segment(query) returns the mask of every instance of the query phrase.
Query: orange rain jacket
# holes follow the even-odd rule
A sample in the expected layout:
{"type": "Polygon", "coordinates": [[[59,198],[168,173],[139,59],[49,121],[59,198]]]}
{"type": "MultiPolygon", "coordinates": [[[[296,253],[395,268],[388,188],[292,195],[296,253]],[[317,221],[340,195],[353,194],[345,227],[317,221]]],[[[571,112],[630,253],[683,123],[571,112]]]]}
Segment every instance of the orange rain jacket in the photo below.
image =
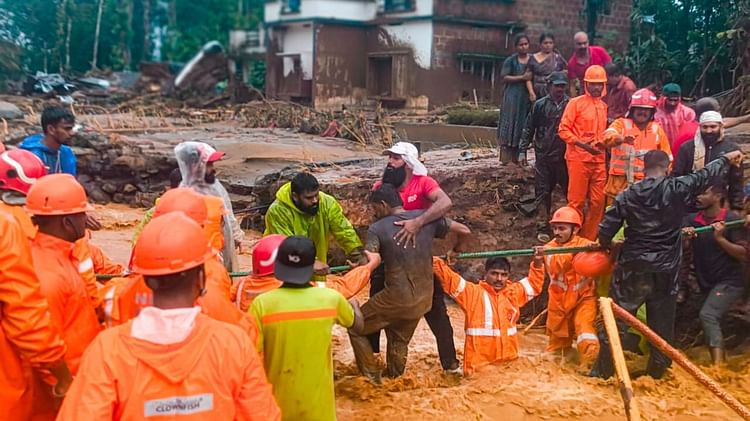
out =
{"type": "Polygon", "coordinates": [[[67,347],[65,358],[72,373],[76,373],[80,363],[80,359],[84,351],[101,329],[97,316],[90,302],[86,287],[78,269],[79,264],[73,255],[74,244],[40,232],[35,236],[31,247],[35,271],[40,281],[41,291],[48,302],[53,324],[62,332],[64,341],[67,347]]]}
{"type": "Polygon", "coordinates": [[[480,367],[497,362],[515,359],[518,355],[517,323],[520,313],[520,308],[541,292],[545,278],[525,278],[518,282],[512,282],[499,292],[483,281],[476,284],[467,281],[449,267],[445,261],[439,258],[433,258],[433,272],[447,293],[453,297],[465,312],[465,327],[466,337],[464,347],[464,369],[467,376],[480,367]]]}
{"type": "Polygon", "coordinates": [[[96,338],[85,355],[80,371],[66,397],[57,419],[63,421],[169,419],[192,420],[280,420],[281,416],[265,374],[262,363],[250,339],[238,328],[198,314],[193,331],[181,344],[161,345],[130,337],[131,323],[106,330],[96,338]]]}
{"type": "Polygon", "coordinates": [[[104,253],[102,249],[90,242],[88,244],[93,264],[93,267],[95,274],[102,274],[115,275],[125,273],[125,267],[122,265],[113,261],[104,253]]]}
{"type": "MultiPolygon", "coordinates": [[[[252,302],[259,294],[278,288],[282,283],[274,277],[275,276],[270,274],[262,276],[251,276],[243,278],[232,287],[231,294],[231,299],[235,306],[243,312],[247,312],[252,302]],[[243,291],[239,295],[238,291],[243,291]]],[[[358,293],[369,283],[371,272],[366,266],[361,266],[353,269],[343,276],[328,275],[325,283],[315,283],[319,286],[336,290],[348,299],[354,296],[358,293]]]]}
{"type": "MultiPolygon", "coordinates": [[[[603,134],[607,127],[607,106],[603,99],[590,96],[587,91],[582,95],[571,99],[563,112],[559,126],[559,136],[567,145],[565,159],[569,161],[600,163],[605,163],[605,152],[594,155],[574,144],[577,140],[586,143],[603,142],[603,134]]],[[[606,86],[602,96],[606,95],[606,86]]]]}
{"type": "Polygon", "coordinates": [[[89,241],[89,232],[87,231],[84,237],[76,241],[73,246],[72,254],[78,263],[77,269],[80,276],[84,283],[92,308],[97,309],[102,304],[99,292],[99,287],[97,283],[92,254],[89,241]]]}
{"type": "MultiPolygon", "coordinates": [[[[594,323],[596,315],[596,284],[594,279],[581,276],[572,269],[573,254],[546,255],[544,267],[540,268],[530,265],[529,280],[534,285],[543,281],[546,272],[550,280],[548,291],[549,299],[548,303],[547,330],[550,340],[547,351],[553,351],[569,348],[575,340],[579,352],[581,363],[591,362],[598,354],[599,344],[594,323]]],[[[592,242],[576,235],[571,240],[564,244],[560,244],[553,240],[547,243],[545,247],[577,247],[590,245],[592,242]]]]}
{"type": "Polygon", "coordinates": [[[21,228],[23,233],[30,242],[36,234],[37,230],[36,226],[32,223],[31,217],[22,206],[12,205],[7,204],[0,199],[0,212],[5,212],[13,216],[21,228]]]}
{"type": "Polygon", "coordinates": [[[42,369],[56,365],[63,359],[66,349],[57,329],[53,327],[47,302],[40,292],[38,279],[33,267],[27,238],[25,233],[12,215],[0,210],[0,291],[0,383],[0,418],[12,415],[12,419],[24,420],[29,418],[33,407],[32,378],[31,368],[42,369]]]}
{"type": "Polygon", "coordinates": [[[629,184],[642,180],[644,176],[644,165],[643,158],[648,151],[655,150],[661,150],[667,153],[671,160],[672,154],[668,138],[661,126],[655,121],[649,122],[644,131],[640,130],[633,120],[628,118],[617,118],[604,133],[604,141],[606,145],[612,147],[609,174],[612,175],[625,176],[629,184]],[[616,139],[631,136],[635,139],[633,145],[623,143],[619,145],[615,144],[616,139]]]}
{"type": "MultiPolygon", "coordinates": [[[[217,256],[207,260],[204,267],[206,279],[206,294],[198,299],[196,304],[201,306],[203,313],[217,320],[236,325],[248,334],[254,342],[257,338],[258,332],[252,316],[235,308],[230,299],[231,280],[224,266],[217,256]]],[[[152,290],[146,285],[142,276],[135,274],[131,274],[126,277],[120,277],[110,280],[102,290],[105,323],[108,327],[121,325],[136,317],[142,308],[152,305],[153,299],[152,290]]]]}

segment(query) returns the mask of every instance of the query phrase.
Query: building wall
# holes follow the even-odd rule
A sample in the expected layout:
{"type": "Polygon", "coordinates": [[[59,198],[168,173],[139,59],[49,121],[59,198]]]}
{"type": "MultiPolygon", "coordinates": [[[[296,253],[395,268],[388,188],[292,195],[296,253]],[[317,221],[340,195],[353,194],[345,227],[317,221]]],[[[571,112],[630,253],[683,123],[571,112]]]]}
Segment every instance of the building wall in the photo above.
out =
{"type": "Polygon", "coordinates": [[[499,22],[508,22],[517,20],[516,4],[527,2],[529,0],[517,0],[514,2],[506,2],[499,0],[435,0],[434,7],[434,15],[439,16],[459,18],[470,20],[477,20],[499,22]]]}
{"type": "MultiPolygon", "coordinates": [[[[555,35],[557,47],[567,59],[574,52],[573,36],[577,31],[586,30],[586,15],[585,6],[586,0],[526,0],[516,2],[516,9],[519,19],[524,22],[527,26],[524,32],[531,37],[532,51],[536,51],[538,47],[538,37],[544,32],[550,32],[555,35]]],[[[610,8],[610,13],[599,17],[597,24],[597,40],[592,40],[592,44],[601,45],[621,53],[625,51],[629,39],[630,29],[630,15],[632,11],[632,0],[609,0],[610,8]]]]}
{"type": "Polygon", "coordinates": [[[361,103],[367,100],[366,85],[366,44],[367,28],[363,26],[350,26],[327,24],[317,24],[316,31],[315,78],[313,88],[313,101],[316,109],[339,110],[344,106],[349,106],[361,103]]]}
{"type": "Polygon", "coordinates": [[[404,23],[396,25],[381,25],[380,27],[387,36],[383,36],[379,41],[382,46],[408,46],[413,49],[415,62],[421,69],[429,69],[432,61],[433,45],[433,22],[430,20],[421,20],[417,21],[408,21],[404,23]]]}
{"type": "Polygon", "coordinates": [[[350,21],[368,21],[376,18],[377,6],[374,1],[350,0],[300,0],[300,11],[297,13],[282,14],[282,1],[276,0],[274,1],[266,2],[264,8],[265,15],[264,20],[266,24],[282,21],[306,19],[318,18],[331,19],[340,19],[350,21]]]}

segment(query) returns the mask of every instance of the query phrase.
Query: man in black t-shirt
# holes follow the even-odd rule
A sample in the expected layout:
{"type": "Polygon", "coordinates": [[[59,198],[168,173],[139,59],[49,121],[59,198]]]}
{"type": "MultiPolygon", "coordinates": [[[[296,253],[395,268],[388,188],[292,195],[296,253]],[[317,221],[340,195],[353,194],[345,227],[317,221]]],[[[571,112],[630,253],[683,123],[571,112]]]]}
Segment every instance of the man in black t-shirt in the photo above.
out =
{"type": "Polygon", "coordinates": [[[394,222],[413,219],[424,211],[405,211],[398,190],[390,184],[383,184],[370,195],[370,206],[378,219],[369,229],[365,249],[381,255],[385,271],[385,288],[374,294],[361,308],[364,319],[364,326],[361,330],[349,332],[358,368],[366,376],[376,384],[380,384],[380,375],[372,347],[367,338],[369,334],[384,329],[388,340],[385,376],[398,377],[404,372],[409,342],[420,319],[432,307],[433,287],[432,247],[434,238],[444,238],[450,231],[459,235],[454,248],[471,232],[466,226],[442,217],[423,226],[415,235],[415,247],[405,247],[394,238],[401,228],[394,222]]]}
{"type": "Polygon", "coordinates": [[[711,181],[706,190],[697,197],[698,212],[689,215],[686,219],[684,231],[689,235],[685,243],[681,275],[681,287],[684,283],[691,261],[694,265],[700,291],[706,297],[699,316],[704,331],[706,343],[710,350],[713,363],[717,365],[725,361],[723,337],[720,325],[722,319],[733,303],[743,296],[745,279],[744,266],[747,260],[746,247],[746,233],[744,228],[726,229],[725,222],[741,219],[740,216],[721,206],[727,195],[726,184],[716,179],[711,181]],[[694,229],[709,225],[713,226],[714,232],[696,235],[694,229]]]}

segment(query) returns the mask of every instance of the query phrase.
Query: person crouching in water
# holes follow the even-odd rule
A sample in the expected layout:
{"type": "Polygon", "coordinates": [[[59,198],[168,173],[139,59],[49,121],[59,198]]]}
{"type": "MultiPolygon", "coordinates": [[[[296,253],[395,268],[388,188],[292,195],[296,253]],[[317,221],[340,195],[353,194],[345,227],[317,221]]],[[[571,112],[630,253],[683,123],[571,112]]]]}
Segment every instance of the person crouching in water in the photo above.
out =
{"type": "MultiPolygon", "coordinates": [[[[461,307],[465,314],[464,373],[468,376],[485,365],[516,359],[518,355],[517,323],[520,313],[520,308],[541,292],[545,277],[536,277],[534,284],[527,277],[516,283],[510,279],[511,266],[507,258],[498,257],[489,259],[485,263],[485,278],[477,284],[468,282],[448,266],[445,260],[433,257],[433,272],[445,290],[461,307]]],[[[543,266],[543,256],[540,252],[535,255],[533,263],[541,270],[543,266]]]]}
{"type": "MultiPolygon", "coordinates": [[[[551,352],[561,351],[566,353],[574,343],[578,351],[579,361],[582,368],[590,366],[598,355],[599,343],[595,327],[596,309],[596,286],[593,278],[583,276],[575,272],[572,263],[575,254],[567,253],[545,256],[541,266],[533,262],[530,266],[528,278],[531,285],[536,285],[543,281],[545,274],[549,276],[547,330],[549,341],[546,351],[551,352]]],[[[546,248],[590,246],[594,243],[578,235],[582,222],[580,213],[575,209],[567,206],[557,209],[550,221],[554,238],[544,246],[535,247],[535,253],[540,254],[546,248]]]]}

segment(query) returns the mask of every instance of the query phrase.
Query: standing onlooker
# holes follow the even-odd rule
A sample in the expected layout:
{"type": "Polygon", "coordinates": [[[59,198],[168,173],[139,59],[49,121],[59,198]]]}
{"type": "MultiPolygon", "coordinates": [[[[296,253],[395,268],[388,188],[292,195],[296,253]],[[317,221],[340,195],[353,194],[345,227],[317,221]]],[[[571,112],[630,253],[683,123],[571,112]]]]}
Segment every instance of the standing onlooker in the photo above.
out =
{"type": "Polygon", "coordinates": [[[593,65],[604,66],[612,61],[610,56],[605,49],[599,46],[590,46],[589,39],[586,33],[581,31],[574,34],[575,52],[569,59],[567,67],[568,71],[568,77],[570,81],[569,88],[570,96],[574,97],[578,95],[578,91],[573,79],[577,79],[579,83],[579,88],[582,93],[585,73],[588,68],[593,65]]]}
{"type": "Polygon", "coordinates": [[[662,91],[662,95],[657,104],[657,109],[654,118],[662,127],[665,131],[669,139],[671,149],[675,152],[675,143],[682,126],[695,119],[695,112],[690,108],[681,103],[682,93],[680,85],[674,83],[670,83],[663,86],[662,91]]]}
{"type": "MultiPolygon", "coordinates": [[[[722,115],[715,111],[708,111],[701,114],[700,127],[694,139],[683,144],[681,150],[673,164],[672,175],[679,176],[686,175],[701,169],[710,162],[729,152],[740,150],[739,146],[735,143],[725,139],[722,115]]],[[[728,199],[730,208],[739,211],[743,209],[743,170],[739,167],[732,167],[720,175],[722,180],[728,188],[728,199]]]]}
{"type": "Polygon", "coordinates": [[[523,34],[518,34],[515,39],[515,45],[517,52],[506,59],[503,65],[501,74],[505,86],[497,134],[498,146],[502,163],[517,162],[519,142],[527,114],[530,107],[530,93],[526,82],[532,79],[531,73],[527,71],[527,65],[529,61],[529,37],[523,34]]]}
{"type": "Polygon", "coordinates": [[[526,150],[532,143],[535,151],[535,203],[540,211],[537,226],[537,238],[544,242],[549,242],[551,233],[549,223],[552,201],[552,192],[556,185],[560,185],[564,194],[568,192],[568,172],[565,159],[566,145],[559,135],[558,129],[561,118],[570,98],[565,94],[568,82],[565,72],[560,71],[551,73],[548,78],[549,88],[549,94],[537,101],[533,106],[526,123],[519,149],[519,161],[522,166],[527,165],[526,156],[526,150]]]}
{"type": "Polygon", "coordinates": [[[70,146],[71,140],[75,133],[75,116],[67,109],[60,107],[49,107],[44,109],[41,117],[42,133],[29,136],[22,141],[19,147],[33,153],[40,158],[48,169],[48,174],[63,173],[77,176],[76,157],[70,146]]]}
{"type": "Polygon", "coordinates": [[[625,117],[628,113],[632,97],[637,89],[636,84],[627,76],[625,76],[622,64],[618,63],[610,63],[604,66],[607,74],[607,94],[604,99],[608,106],[608,121],[610,124],[616,119],[625,117]]]}
{"type": "Polygon", "coordinates": [[[747,261],[746,244],[744,240],[746,233],[739,229],[726,230],[726,222],[742,219],[737,213],[728,210],[721,205],[727,194],[726,186],[719,180],[714,180],[703,193],[699,194],[696,201],[700,211],[686,218],[686,229],[692,240],[685,241],[685,251],[682,262],[680,281],[681,291],[685,284],[686,275],[690,269],[690,263],[694,264],[698,284],[705,299],[699,314],[707,345],[711,354],[712,362],[717,366],[725,361],[724,340],[720,324],[723,317],[734,303],[743,296],[745,280],[744,265],[747,261]],[[713,233],[696,235],[694,229],[711,225],[714,229],[713,233]]]}
{"type": "Polygon", "coordinates": [[[544,33],[539,37],[540,51],[530,56],[527,66],[532,75],[532,79],[527,82],[527,90],[529,90],[530,100],[532,103],[548,94],[548,76],[554,72],[566,70],[566,63],[562,56],[555,50],[555,37],[550,33],[544,33]],[[532,89],[528,89],[530,84],[532,89]]]}
{"type": "MultiPolygon", "coordinates": [[[[677,155],[682,144],[693,139],[700,126],[699,120],[702,114],[707,111],[713,111],[720,112],[721,108],[719,102],[714,98],[709,96],[698,99],[693,106],[695,113],[695,119],[684,123],[673,142],[672,150],[676,160],[677,155]]],[[[750,113],[745,115],[736,117],[729,117],[723,116],[723,127],[726,129],[745,123],[750,122],[750,113]]]]}

